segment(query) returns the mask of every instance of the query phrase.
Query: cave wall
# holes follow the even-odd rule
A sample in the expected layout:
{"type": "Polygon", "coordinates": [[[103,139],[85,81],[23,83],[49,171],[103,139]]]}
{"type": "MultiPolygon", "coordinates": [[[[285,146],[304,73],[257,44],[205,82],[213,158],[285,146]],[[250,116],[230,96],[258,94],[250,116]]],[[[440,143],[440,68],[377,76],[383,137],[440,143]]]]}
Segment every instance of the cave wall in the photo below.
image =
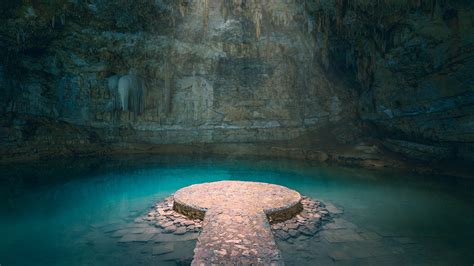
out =
{"type": "Polygon", "coordinates": [[[27,1],[10,8],[10,16],[4,20],[8,26],[1,27],[3,48],[10,51],[2,56],[9,59],[4,67],[9,68],[12,84],[2,83],[5,97],[0,101],[0,110],[12,118],[4,123],[3,135],[18,135],[19,140],[27,133],[39,141],[50,142],[50,137],[46,133],[37,134],[23,126],[30,117],[39,117],[91,129],[98,129],[97,135],[104,142],[147,142],[156,144],[218,142],[263,142],[295,139],[309,131],[340,123],[350,124],[356,117],[355,91],[345,87],[342,81],[328,78],[319,63],[312,20],[306,12],[306,1],[238,1],[202,0],[158,1],[106,1],[57,1],[54,5],[47,2],[27,1]],[[144,84],[143,111],[121,111],[116,89],[108,86],[111,76],[126,76],[131,69],[144,84]]]}
{"type": "Polygon", "coordinates": [[[1,153],[5,158],[16,152],[26,154],[42,150],[48,153],[61,153],[64,148],[91,151],[108,144],[139,143],[166,144],[229,143],[255,143],[300,140],[317,149],[334,143],[357,144],[371,139],[380,140],[384,148],[414,159],[428,161],[460,159],[470,161],[474,160],[473,85],[473,2],[466,0],[391,0],[379,1],[357,0],[297,0],[291,1],[269,0],[144,0],[90,1],[74,0],[38,1],[24,0],[15,2],[1,2],[0,15],[0,102],[1,124],[0,131],[1,153]],[[141,107],[122,111],[118,89],[109,85],[112,77],[122,77],[133,72],[136,80],[143,81],[143,97],[137,96],[129,101],[141,107]]]}
{"type": "Polygon", "coordinates": [[[321,53],[325,67],[333,67],[352,75],[353,79],[361,85],[359,89],[359,113],[362,120],[375,126],[379,138],[383,140],[386,148],[412,158],[430,161],[451,158],[473,161],[474,151],[474,46],[474,2],[462,0],[431,0],[409,1],[396,0],[382,1],[347,0],[327,1],[314,1],[311,14],[316,18],[319,38],[325,41],[321,53]]]}

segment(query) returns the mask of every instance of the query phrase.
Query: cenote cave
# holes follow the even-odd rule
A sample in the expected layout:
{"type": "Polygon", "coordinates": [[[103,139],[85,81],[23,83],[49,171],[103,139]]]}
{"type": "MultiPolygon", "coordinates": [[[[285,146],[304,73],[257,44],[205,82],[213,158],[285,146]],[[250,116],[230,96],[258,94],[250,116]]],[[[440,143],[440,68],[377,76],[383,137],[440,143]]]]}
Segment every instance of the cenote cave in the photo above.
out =
{"type": "Polygon", "coordinates": [[[0,266],[21,265],[310,265],[474,265],[474,2],[470,0],[20,0],[1,0],[0,9],[0,266]]]}

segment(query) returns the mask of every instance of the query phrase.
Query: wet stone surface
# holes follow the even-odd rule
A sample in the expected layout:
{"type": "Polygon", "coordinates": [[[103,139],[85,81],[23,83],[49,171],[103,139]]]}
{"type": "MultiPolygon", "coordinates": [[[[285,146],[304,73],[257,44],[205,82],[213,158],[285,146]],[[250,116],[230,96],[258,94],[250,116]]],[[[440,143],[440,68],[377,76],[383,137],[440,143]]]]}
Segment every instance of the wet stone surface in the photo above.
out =
{"type": "Polygon", "coordinates": [[[149,212],[143,219],[161,229],[163,233],[167,234],[182,235],[193,233],[199,233],[202,228],[202,220],[198,219],[189,219],[188,217],[173,210],[173,197],[168,197],[162,201],[157,203],[152,211],[149,212]]]}
{"type": "MultiPolygon", "coordinates": [[[[96,224],[90,224],[91,231],[86,237],[87,241],[85,244],[93,249],[100,244],[109,247],[115,244],[122,249],[122,254],[124,253],[131,257],[138,257],[142,265],[189,265],[192,260],[193,251],[202,226],[202,221],[189,219],[171,209],[173,203],[172,196],[154,204],[152,208],[143,212],[139,210],[130,211],[129,215],[122,219],[96,224]],[[103,237],[106,234],[107,238],[103,237]]],[[[117,265],[128,264],[122,261],[117,261],[117,265]]]]}
{"type": "Polygon", "coordinates": [[[301,202],[303,208],[301,212],[292,218],[282,222],[272,224],[271,228],[275,237],[279,240],[286,241],[292,243],[294,239],[301,237],[312,237],[318,235],[324,224],[332,220],[332,216],[323,203],[303,196],[301,202]]]}

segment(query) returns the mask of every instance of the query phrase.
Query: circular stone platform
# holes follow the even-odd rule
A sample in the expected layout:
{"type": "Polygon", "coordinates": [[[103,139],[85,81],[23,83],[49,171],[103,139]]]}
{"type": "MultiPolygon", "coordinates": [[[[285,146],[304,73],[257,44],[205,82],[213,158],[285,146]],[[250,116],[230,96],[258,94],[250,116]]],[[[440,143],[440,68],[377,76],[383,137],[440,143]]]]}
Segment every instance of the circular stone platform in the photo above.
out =
{"type": "Polygon", "coordinates": [[[284,221],[292,218],[303,210],[301,194],[282,186],[256,182],[222,181],[218,182],[193,185],[179,190],[175,193],[173,207],[175,211],[193,219],[203,219],[203,229],[198,238],[192,265],[283,265],[282,257],[274,239],[269,222],[275,222],[284,221]]]}
{"type": "Polygon", "coordinates": [[[285,187],[273,184],[254,182],[230,181],[221,181],[217,182],[192,185],[179,190],[174,195],[174,210],[193,219],[204,219],[206,211],[210,209],[231,210],[242,211],[248,213],[255,213],[263,211],[267,216],[270,222],[280,222],[290,219],[297,214],[303,209],[301,203],[302,198],[300,193],[285,187]]]}

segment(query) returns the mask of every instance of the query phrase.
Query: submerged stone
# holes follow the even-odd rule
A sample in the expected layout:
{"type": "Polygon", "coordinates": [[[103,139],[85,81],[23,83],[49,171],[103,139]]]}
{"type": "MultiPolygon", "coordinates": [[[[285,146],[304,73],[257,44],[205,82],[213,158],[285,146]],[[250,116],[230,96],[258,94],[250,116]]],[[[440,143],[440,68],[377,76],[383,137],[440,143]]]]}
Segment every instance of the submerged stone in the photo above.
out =
{"type": "Polygon", "coordinates": [[[160,244],[153,247],[152,254],[155,255],[160,255],[170,253],[174,251],[174,244],[170,243],[162,243],[164,244],[160,244]]]}
{"type": "Polygon", "coordinates": [[[126,234],[128,235],[124,235],[118,242],[122,243],[135,242],[147,242],[150,240],[151,240],[154,235],[155,234],[126,234]]]}
{"type": "Polygon", "coordinates": [[[182,235],[186,233],[187,232],[186,227],[180,227],[175,230],[177,231],[174,231],[174,234],[178,235],[182,235]]]}

